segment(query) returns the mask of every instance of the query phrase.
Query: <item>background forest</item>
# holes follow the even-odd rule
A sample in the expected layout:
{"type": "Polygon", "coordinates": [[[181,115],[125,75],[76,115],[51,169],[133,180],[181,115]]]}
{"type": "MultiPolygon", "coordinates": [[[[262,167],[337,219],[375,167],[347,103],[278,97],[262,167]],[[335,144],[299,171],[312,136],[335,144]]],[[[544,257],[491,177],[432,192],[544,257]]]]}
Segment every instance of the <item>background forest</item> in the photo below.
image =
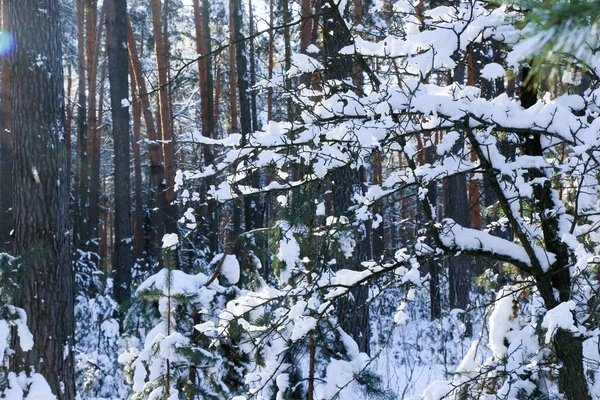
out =
{"type": "Polygon", "coordinates": [[[0,398],[9,400],[134,399],[274,399],[600,399],[599,241],[600,95],[598,1],[333,0],[0,0],[0,398]]]}

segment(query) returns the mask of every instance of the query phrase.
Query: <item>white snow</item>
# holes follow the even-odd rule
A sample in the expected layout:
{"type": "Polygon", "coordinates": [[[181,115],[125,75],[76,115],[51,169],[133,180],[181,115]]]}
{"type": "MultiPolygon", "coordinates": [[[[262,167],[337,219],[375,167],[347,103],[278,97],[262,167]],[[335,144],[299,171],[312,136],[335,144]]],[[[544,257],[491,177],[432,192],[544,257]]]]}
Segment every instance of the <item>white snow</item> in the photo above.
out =
{"type": "Polygon", "coordinates": [[[481,71],[481,76],[486,79],[491,80],[498,78],[503,78],[505,75],[505,71],[503,67],[499,64],[495,63],[490,63],[485,65],[483,69],[481,71]]]}
{"type": "Polygon", "coordinates": [[[489,318],[489,326],[490,332],[488,345],[498,359],[506,356],[508,349],[504,341],[513,338],[511,334],[517,327],[513,321],[514,307],[514,303],[516,298],[517,288],[509,286],[500,290],[497,295],[494,305],[494,309],[489,318]]]}
{"type": "Polygon", "coordinates": [[[240,265],[237,259],[234,255],[227,255],[222,265],[221,273],[227,280],[231,284],[238,284],[240,277],[240,265]]]}
{"type": "Polygon", "coordinates": [[[576,306],[575,302],[573,300],[561,303],[547,312],[542,321],[542,327],[546,329],[545,342],[550,343],[558,328],[575,333],[579,332],[574,320],[572,313],[576,306]]]}
{"type": "Polygon", "coordinates": [[[178,235],[175,233],[171,233],[169,234],[165,234],[162,239],[162,248],[165,249],[171,248],[176,246],[179,242],[178,235]]]}

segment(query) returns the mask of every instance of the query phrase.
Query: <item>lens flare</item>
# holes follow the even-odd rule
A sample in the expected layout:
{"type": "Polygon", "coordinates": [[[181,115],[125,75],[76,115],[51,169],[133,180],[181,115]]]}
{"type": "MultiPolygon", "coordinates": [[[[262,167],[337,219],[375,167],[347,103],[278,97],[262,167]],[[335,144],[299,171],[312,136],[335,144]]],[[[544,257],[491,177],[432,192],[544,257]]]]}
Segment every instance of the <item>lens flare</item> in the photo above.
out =
{"type": "Polygon", "coordinates": [[[9,32],[0,30],[0,56],[10,55],[14,51],[16,43],[14,36],[9,32]]]}

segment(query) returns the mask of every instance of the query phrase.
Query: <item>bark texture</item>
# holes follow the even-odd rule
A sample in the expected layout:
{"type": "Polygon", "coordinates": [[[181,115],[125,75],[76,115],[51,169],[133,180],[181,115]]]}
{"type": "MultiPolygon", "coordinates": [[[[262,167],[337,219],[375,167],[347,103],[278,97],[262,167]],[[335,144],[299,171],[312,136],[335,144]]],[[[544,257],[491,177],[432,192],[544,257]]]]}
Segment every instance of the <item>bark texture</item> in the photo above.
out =
{"type": "Polygon", "coordinates": [[[88,194],[89,179],[90,173],[88,155],[88,131],[86,81],[86,43],[85,36],[86,18],[85,5],[82,0],[77,3],[77,16],[78,80],[77,128],[77,152],[79,171],[77,179],[77,188],[75,220],[74,228],[75,230],[75,246],[79,249],[86,250],[89,239],[88,218],[89,207],[88,194]]]}
{"type": "Polygon", "coordinates": [[[127,33],[127,13],[126,0],[108,0],[106,14],[108,63],[113,131],[115,167],[115,205],[113,270],[115,275],[115,282],[114,286],[115,298],[120,304],[130,298],[132,266],[133,262],[131,249],[132,231],[129,164],[130,160],[129,106],[128,95],[128,74],[127,33]]]}
{"type": "MultiPolygon", "coordinates": [[[[10,93],[10,67],[8,57],[3,57],[0,61],[1,87],[0,102],[0,187],[4,188],[8,188],[12,187],[12,136],[10,124],[10,120],[11,110],[9,97],[10,93]]],[[[12,194],[10,190],[0,190],[0,251],[5,251],[9,252],[12,248],[11,239],[11,232],[13,228],[12,201],[12,194]]],[[[2,0],[2,29],[6,31],[10,30],[6,9],[6,0],[2,0]]]]}
{"type": "Polygon", "coordinates": [[[7,3],[8,16],[18,44],[17,50],[10,58],[12,88],[10,98],[12,106],[11,119],[14,141],[13,156],[14,166],[13,183],[14,221],[15,225],[14,252],[21,257],[18,274],[19,292],[15,297],[15,305],[23,308],[27,314],[29,327],[35,339],[33,349],[26,353],[18,350],[13,359],[17,371],[32,366],[45,377],[54,393],[62,400],[75,398],[75,387],[72,345],[74,330],[73,303],[73,280],[70,257],[69,184],[65,130],[65,117],[59,0],[12,0],[7,3]]]}

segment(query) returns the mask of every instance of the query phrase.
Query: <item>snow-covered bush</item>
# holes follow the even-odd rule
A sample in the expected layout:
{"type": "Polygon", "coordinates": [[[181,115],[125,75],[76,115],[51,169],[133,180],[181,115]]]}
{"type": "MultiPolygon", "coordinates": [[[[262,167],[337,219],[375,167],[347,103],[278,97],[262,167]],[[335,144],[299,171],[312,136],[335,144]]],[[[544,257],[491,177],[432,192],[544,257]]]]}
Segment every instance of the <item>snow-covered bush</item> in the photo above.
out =
{"type": "MultiPolygon", "coordinates": [[[[214,318],[215,310],[223,306],[225,299],[234,288],[228,289],[201,272],[191,274],[175,269],[176,247],[178,243],[177,235],[171,234],[163,237],[163,250],[165,267],[145,280],[136,291],[137,303],[146,303],[158,309],[156,318],[150,320],[151,326],[149,330],[139,326],[137,332],[142,338],[132,337],[124,340],[125,348],[119,357],[119,362],[122,366],[133,391],[132,399],[182,399],[194,395],[209,399],[217,399],[237,388],[234,375],[239,375],[242,371],[236,371],[236,361],[228,361],[224,356],[224,343],[217,347],[205,338],[199,337],[194,331],[193,326],[214,318]]],[[[233,256],[226,256],[225,261],[219,264],[219,271],[225,284],[235,283],[239,272],[239,265],[233,256]]],[[[141,305],[135,303],[129,310],[129,314],[138,312],[141,305]]]]}
{"type": "Polygon", "coordinates": [[[112,279],[107,279],[104,283],[98,280],[94,292],[98,292],[93,296],[89,296],[90,291],[81,291],[76,298],[75,310],[76,322],[75,364],[78,388],[78,392],[82,399],[91,398],[104,398],[125,397],[123,379],[118,363],[120,328],[117,318],[118,306],[112,297],[112,279]]]}
{"type": "Polygon", "coordinates": [[[27,317],[24,310],[11,305],[11,296],[15,287],[10,275],[14,272],[12,266],[16,259],[5,253],[0,253],[0,398],[8,400],[57,400],[43,376],[33,370],[17,372],[11,370],[10,357],[15,354],[15,349],[11,348],[12,343],[17,344],[22,352],[30,351],[33,347],[34,338],[27,325],[27,317]],[[12,336],[16,334],[16,339],[12,336]]]}

